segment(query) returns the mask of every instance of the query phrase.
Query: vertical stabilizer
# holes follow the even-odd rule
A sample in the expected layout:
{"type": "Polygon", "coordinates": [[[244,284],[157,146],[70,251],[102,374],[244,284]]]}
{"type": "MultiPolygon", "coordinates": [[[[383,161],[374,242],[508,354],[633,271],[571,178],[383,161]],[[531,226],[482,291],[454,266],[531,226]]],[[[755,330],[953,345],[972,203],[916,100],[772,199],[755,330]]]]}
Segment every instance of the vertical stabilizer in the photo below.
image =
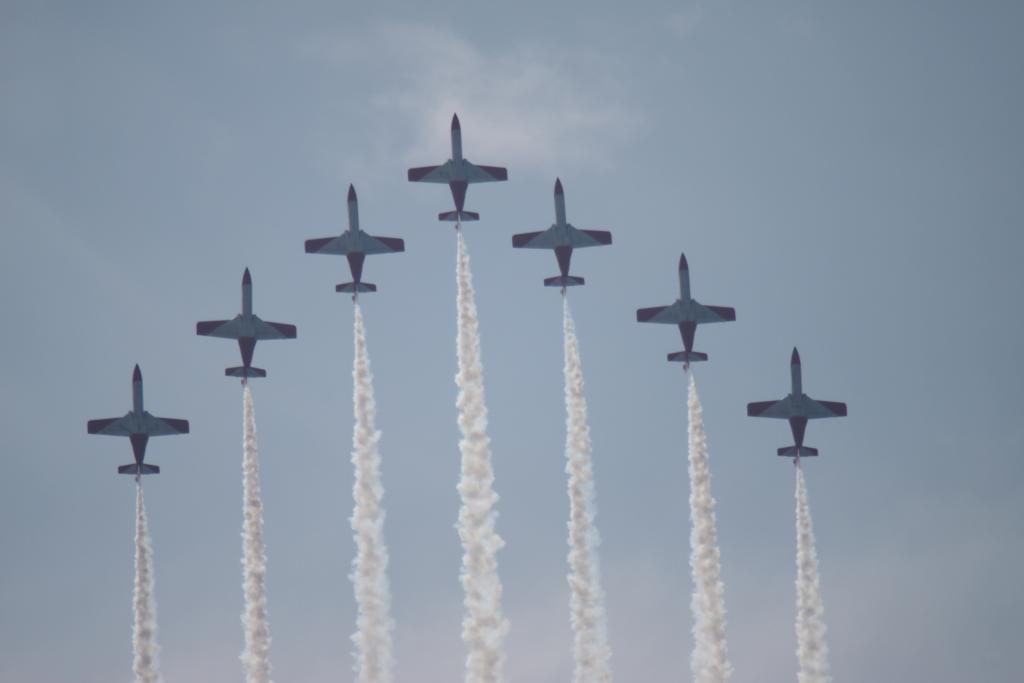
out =
{"type": "Polygon", "coordinates": [[[558,246],[554,248],[556,258],[562,277],[568,277],[572,252],[573,250],[571,246],[558,246]]]}

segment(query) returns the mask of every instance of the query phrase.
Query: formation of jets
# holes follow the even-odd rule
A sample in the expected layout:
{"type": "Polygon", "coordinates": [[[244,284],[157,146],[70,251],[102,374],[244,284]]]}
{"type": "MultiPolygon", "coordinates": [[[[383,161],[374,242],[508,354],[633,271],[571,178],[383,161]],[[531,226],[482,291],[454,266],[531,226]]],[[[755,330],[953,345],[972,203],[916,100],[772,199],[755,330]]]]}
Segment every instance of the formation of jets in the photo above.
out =
{"type": "MultiPolygon", "coordinates": [[[[680,255],[678,271],[679,298],[670,305],[637,309],[637,322],[677,325],[684,350],[667,354],[668,361],[681,362],[688,371],[690,363],[708,360],[708,354],[692,349],[697,325],[736,320],[736,313],[732,307],[703,305],[691,297],[689,269],[685,254],[680,255]]],[[[543,280],[545,286],[560,287],[564,296],[567,287],[584,285],[584,278],[569,273],[573,249],[612,244],[612,235],[609,231],[580,229],[567,222],[563,187],[559,178],[554,185],[555,222],[545,230],[513,235],[512,247],[554,250],[560,274],[543,280]]],[[[196,325],[196,334],[237,340],[243,365],[225,369],[225,375],[240,378],[244,384],[252,377],[266,377],[266,370],[251,366],[257,340],[296,339],[297,331],[293,324],[265,322],[252,312],[252,279],[247,267],[242,278],[242,312],[229,320],[203,321],[196,325]]],[[[360,292],[376,292],[376,285],[362,280],[365,256],[405,251],[403,239],[370,235],[359,228],[358,199],[353,185],[348,186],[348,229],[338,236],[305,240],[305,253],[346,256],[353,281],[336,285],[336,291],[350,293],[354,301],[360,292]]],[[[477,165],[463,157],[460,122],[456,114],[451,121],[451,158],[440,165],[408,169],[408,181],[448,184],[456,209],[438,214],[440,221],[453,221],[460,230],[462,222],[479,220],[479,214],[465,209],[466,194],[469,184],[508,180],[507,168],[477,165]]],[[[123,417],[88,421],[87,433],[129,437],[136,462],[118,468],[119,473],[138,476],[159,473],[159,467],[144,462],[148,437],[189,433],[188,420],[154,417],[143,409],[142,376],[137,364],[133,374],[133,409],[123,417]]],[[[800,356],[794,347],[791,359],[791,393],[780,400],[747,404],[748,416],[788,419],[795,444],[777,449],[778,455],[795,459],[818,455],[818,450],[803,444],[808,419],[847,416],[846,403],[814,400],[802,392],[800,356]]]]}

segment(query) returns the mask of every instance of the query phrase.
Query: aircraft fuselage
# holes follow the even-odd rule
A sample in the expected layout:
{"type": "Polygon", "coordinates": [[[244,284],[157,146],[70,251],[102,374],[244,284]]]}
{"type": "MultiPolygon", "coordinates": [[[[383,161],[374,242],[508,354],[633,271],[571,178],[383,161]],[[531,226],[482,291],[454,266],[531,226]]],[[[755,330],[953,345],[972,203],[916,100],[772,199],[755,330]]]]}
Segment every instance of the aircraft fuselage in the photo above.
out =
{"type": "Polygon", "coordinates": [[[452,161],[456,163],[463,160],[462,150],[461,127],[454,122],[451,128],[451,139],[452,161]]]}
{"type": "Polygon", "coordinates": [[[141,372],[136,372],[132,383],[133,405],[132,413],[141,416],[144,411],[143,388],[143,384],[141,372]]]}
{"type": "Polygon", "coordinates": [[[679,301],[688,303],[692,301],[691,297],[690,282],[688,267],[680,267],[678,271],[679,287],[679,301]]]}

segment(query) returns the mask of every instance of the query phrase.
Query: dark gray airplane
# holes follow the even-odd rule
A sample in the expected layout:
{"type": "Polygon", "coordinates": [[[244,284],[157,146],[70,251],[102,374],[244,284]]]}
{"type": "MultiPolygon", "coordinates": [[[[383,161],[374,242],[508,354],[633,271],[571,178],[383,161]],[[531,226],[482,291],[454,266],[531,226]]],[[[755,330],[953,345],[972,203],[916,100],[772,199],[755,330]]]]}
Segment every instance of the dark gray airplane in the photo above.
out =
{"type": "Polygon", "coordinates": [[[560,276],[551,277],[544,280],[544,286],[561,287],[563,295],[567,286],[584,285],[584,278],[569,275],[570,260],[574,248],[608,245],[612,242],[611,232],[606,231],[577,229],[566,221],[564,194],[560,179],[555,179],[554,196],[556,222],[548,230],[514,235],[512,239],[513,247],[524,248],[553,249],[561,272],[560,276]]]}
{"type": "Polygon", "coordinates": [[[133,409],[122,417],[92,420],[87,422],[87,433],[118,436],[127,436],[130,440],[135,459],[135,463],[118,467],[118,473],[138,476],[148,474],[157,474],[161,471],[158,466],[144,463],[145,452],[149,437],[154,436],[185,434],[189,433],[189,421],[181,419],[155,417],[143,409],[143,381],[140,369],[137,364],[134,369],[132,381],[133,397],[133,409]]]}
{"type": "Polygon", "coordinates": [[[255,345],[258,340],[295,339],[298,331],[294,325],[264,321],[252,313],[252,281],[247,267],[242,279],[242,312],[230,320],[204,321],[197,323],[196,330],[197,335],[233,339],[237,340],[240,349],[243,365],[224,369],[226,376],[240,377],[244,383],[250,377],[266,377],[266,370],[251,366],[255,345]]]}
{"type": "Polygon", "coordinates": [[[451,126],[451,139],[452,157],[442,165],[412,168],[408,170],[408,180],[414,182],[444,183],[449,185],[455,205],[456,211],[439,213],[439,220],[460,222],[478,220],[480,214],[464,210],[465,195],[469,184],[475,183],[507,180],[507,169],[502,167],[474,165],[462,156],[461,128],[457,115],[453,115],[451,126]]]}
{"type": "Polygon", "coordinates": [[[311,239],[305,242],[305,253],[345,255],[348,260],[353,281],[336,285],[336,292],[352,292],[354,301],[359,292],[373,292],[377,291],[376,284],[361,282],[363,265],[366,255],[400,252],[404,252],[404,241],[398,238],[380,237],[368,235],[359,228],[358,207],[357,195],[351,183],[348,193],[348,211],[349,229],[339,236],[311,239]]]}
{"type": "Polygon", "coordinates": [[[685,254],[681,254],[678,271],[680,296],[672,305],[639,309],[635,312],[637,321],[670,324],[674,324],[678,326],[684,345],[684,351],[667,354],[667,360],[684,362],[684,368],[688,368],[691,362],[705,361],[709,358],[705,353],[693,351],[693,345],[696,328],[698,324],[732,321],[736,319],[735,311],[732,307],[706,306],[691,298],[688,266],[685,254]]]}
{"type": "Polygon", "coordinates": [[[818,456],[818,449],[803,445],[807,421],[811,419],[847,416],[847,405],[841,402],[821,401],[811,398],[802,392],[801,360],[796,347],[791,354],[791,393],[784,398],[776,401],[754,402],[748,404],[747,409],[748,416],[788,419],[795,444],[777,449],[777,456],[793,457],[795,462],[801,457],[818,456]]]}

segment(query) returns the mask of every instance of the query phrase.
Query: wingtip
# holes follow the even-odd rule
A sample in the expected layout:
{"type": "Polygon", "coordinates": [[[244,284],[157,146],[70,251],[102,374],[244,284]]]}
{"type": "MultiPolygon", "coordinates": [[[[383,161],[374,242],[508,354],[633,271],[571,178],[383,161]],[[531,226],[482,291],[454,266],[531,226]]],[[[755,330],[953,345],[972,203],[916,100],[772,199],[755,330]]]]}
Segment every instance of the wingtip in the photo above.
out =
{"type": "Polygon", "coordinates": [[[138,364],[134,365],[133,378],[133,382],[139,382],[142,380],[142,376],[140,368],[138,364]]]}
{"type": "Polygon", "coordinates": [[[681,253],[679,261],[679,270],[688,270],[688,263],[684,253],[681,253]]]}
{"type": "Polygon", "coordinates": [[[559,178],[556,178],[556,182],[554,188],[554,193],[557,195],[564,195],[563,187],[559,178]]]}
{"type": "Polygon", "coordinates": [[[791,355],[791,365],[799,365],[801,362],[800,357],[798,351],[795,346],[791,355]]]}
{"type": "Polygon", "coordinates": [[[353,202],[357,200],[357,196],[353,184],[350,184],[348,191],[347,200],[349,203],[353,202]]]}
{"type": "Polygon", "coordinates": [[[451,124],[451,130],[460,130],[460,123],[457,114],[453,113],[453,116],[451,124]]]}
{"type": "Polygon", "coordinates": [[[249,269],[246,267],[243,274],[242,283],[244,285],[251,285],[251,277],[249,269]]]}

